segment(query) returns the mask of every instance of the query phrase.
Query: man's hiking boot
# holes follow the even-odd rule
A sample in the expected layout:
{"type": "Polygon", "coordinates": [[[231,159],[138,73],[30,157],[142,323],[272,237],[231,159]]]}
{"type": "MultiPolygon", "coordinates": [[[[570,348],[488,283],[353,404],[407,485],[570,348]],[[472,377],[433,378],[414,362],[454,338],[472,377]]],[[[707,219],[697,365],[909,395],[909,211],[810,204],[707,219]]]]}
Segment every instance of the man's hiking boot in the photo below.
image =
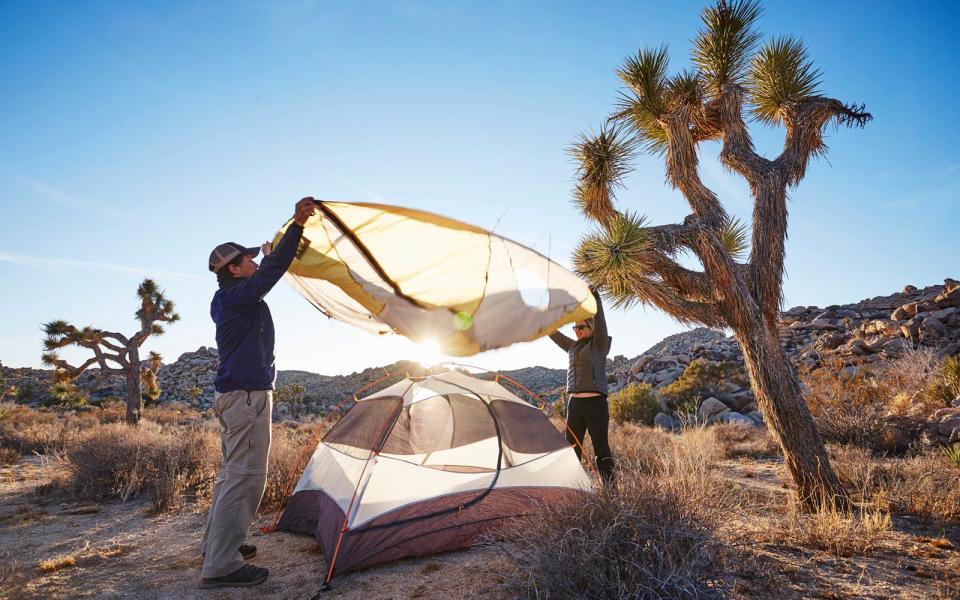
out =
{"type": "Polygon", "coordinates": [[[267,578],[269,572],[267,568],[262,568],[251,565],[245,565],[234,572],[224,576],[213,578],[202,578],[201,588],[206,589],[222,587],[250,587],[258,585],[264,582],[267,578]]]}

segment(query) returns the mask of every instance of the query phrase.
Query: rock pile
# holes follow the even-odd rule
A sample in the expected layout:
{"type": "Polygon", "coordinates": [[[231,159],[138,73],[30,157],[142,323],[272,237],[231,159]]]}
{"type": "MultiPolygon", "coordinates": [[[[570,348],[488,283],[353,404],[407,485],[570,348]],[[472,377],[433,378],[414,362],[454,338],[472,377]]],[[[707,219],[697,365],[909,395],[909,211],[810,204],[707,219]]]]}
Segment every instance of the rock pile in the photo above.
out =
{"type": "MultiPolygon", "coordinates": [[[[928,347],[934,349],[940,358],[957,355],[960,351],[960,282],[947,278],[943,284],[921,288],[907,286],[899,293],[867,299],[855,304],[824,307],[808,306],[795,307],[781,313],[779,321],[781,341],[789,358],[797,367],[812,370],[827,368],[851,374],[865,365],[899,356],[910,348],[928,347]]],[[[692,361],[699,359],[713,363],[731,361],[744,369],[742,353],[735,339],[707,329],[700,328],[666,338],[634,360],[628,371],[617,371],[617,389],[634,381],[647,383],[659,390],[678,379],[692,361]]],[[[703,421],[763,422],[747,385],[726,394],[705,398],[696,414],[703,421]]],[[[953,409],[942,409],[943,414],[936,417],[937,431],[946,430],[948,435],[960,435],[960,415],[955,426],[953,409]]],[[[676,428],[684,416],[662,402],[656,423],[664,428],[676,428]]]]}

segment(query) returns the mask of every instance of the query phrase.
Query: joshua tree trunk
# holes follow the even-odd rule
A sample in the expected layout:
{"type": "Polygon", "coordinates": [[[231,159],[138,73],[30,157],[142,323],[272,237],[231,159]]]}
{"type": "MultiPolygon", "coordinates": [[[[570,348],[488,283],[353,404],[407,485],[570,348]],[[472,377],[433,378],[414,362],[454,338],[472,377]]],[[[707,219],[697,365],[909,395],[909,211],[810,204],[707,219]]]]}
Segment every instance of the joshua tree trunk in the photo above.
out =
{"type": "Polygon", "coordinates": [[[798,498],[805,507],[812,510],[824,505],[847,509],[849,498],[831,467],[823,443],[804,401],[796,373],[783,351],[776,328],[760,324],[734,333],[740,345],[750,377],[752,390],[767,423],[773,429],[780,444],[786,464],[798,489],[798,498]]]}
{"type": "Polygon", "coordinates": [[[127,395],[126,422],[132,425],[138,425],[143,406],[143,402],[141,386],[141,367],[138,353],[138,349],[135,347],[130,349],[128,358],[129,366],[126,370],[126,391],[127,395]]]}

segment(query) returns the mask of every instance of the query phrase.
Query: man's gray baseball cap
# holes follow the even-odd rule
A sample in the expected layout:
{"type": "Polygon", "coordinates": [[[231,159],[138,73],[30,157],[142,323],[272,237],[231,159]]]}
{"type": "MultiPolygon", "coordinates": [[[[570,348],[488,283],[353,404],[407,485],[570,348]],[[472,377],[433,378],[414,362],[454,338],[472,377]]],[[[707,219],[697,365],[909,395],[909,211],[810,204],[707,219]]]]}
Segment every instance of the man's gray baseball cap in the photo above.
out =
{"type": "Polygon", "coordinates": [[[209,260],[209,270],[215,273],[235,258],[243,254],[254,258],[260,254],[260,248],[248,248],[232,242],[228,242],[217,246],[211,253],[209,260]]]}

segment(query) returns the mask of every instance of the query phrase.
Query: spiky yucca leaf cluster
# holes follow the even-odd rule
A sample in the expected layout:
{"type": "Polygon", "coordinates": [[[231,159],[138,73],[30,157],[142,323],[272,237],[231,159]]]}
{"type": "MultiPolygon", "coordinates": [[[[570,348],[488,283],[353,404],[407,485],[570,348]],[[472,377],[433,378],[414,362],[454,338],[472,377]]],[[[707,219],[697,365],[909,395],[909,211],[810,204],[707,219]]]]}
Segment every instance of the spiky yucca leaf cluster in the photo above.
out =
{"type": "Polygon", "coordinates": [[[147,278],[139,286],[137,292],[142,304],[135,313],[135,317],[140,320],[144,327],[149,327],[149,333],[153,335],[161,335],[166,331],[157,321],[174,323],[179,320],[180,316],[174,312],[174,303],[166,297],[154,280],[147,278]]]}
{"type": "Polygon", "coordinates": [[[667,71],[669,62],[667,47],[661,46],[657,48],[646,48],[639,50],[636,56],[627,58],[622,68],[617,71],[617,75],[630,90],[630,94],[622,94],[614,119],[626,121],[636,133],[645,151],[654,154],[662,154],[667,148],[667,135],[660,122],[660,118],[667,110],[667,88],[668,82],[667,71]]]}
{"type": "Polygon", "coordinates": [[[581,134],[578,140],[569,148],[569,152],[578,162],[578,183],[574,192],[574,200],[585,215],[602,223],[612,218],[615,213],[613,203],[615,188],[623,186],[623,179],[631,170],[630,162],[636,150],[636,141],[621,125],[613,124],[603,126],[596,136],[581,134]]]}
{"type": "Polygon", "coordinates": [[[749,235],[750,229],[748,224],[743,222],[737,218],[732,218],[727,221],[720,231],[720,240],[724,248],[733,260],[741,261],[745,258],[746,252],[749,246],[749,235]]]}
{"type": "Polygon", "coordinates": [[[729,2],[721,0],[714,6],[705,8],[701,17],[705,28],[700,31],[694,43],[692,60],[697,66],[707,84],[707,91],[712,96],[719,95],[724,85],[740,85],[744,81],[751,56],[762,35],[754,28],[763,11],[755,0],[736,0],[729,2]]]}
{"type": "Polygon", "coordinates": [[[751,65],[749,76],[749,99],[754,117],[765,123],[776,124],[782,121],[782,109],[817,94],[821,73],[814,67],[802,42],[790,36],[774,38],[762,47],[757,53],[751,65]]]}
{"type": "Polygon", "coordinates": [[[633,302],[632,283],[644,276],[652,246],[652,241],[645,229],[647,220],[644,216],[629,212],[625,214],[619,214],[604,228],[598,229],[587,235],[581,240],[574,254],[574,267],[579,274],[596,286],[603,286],[607,295],[619,306],[633,302]]]}

